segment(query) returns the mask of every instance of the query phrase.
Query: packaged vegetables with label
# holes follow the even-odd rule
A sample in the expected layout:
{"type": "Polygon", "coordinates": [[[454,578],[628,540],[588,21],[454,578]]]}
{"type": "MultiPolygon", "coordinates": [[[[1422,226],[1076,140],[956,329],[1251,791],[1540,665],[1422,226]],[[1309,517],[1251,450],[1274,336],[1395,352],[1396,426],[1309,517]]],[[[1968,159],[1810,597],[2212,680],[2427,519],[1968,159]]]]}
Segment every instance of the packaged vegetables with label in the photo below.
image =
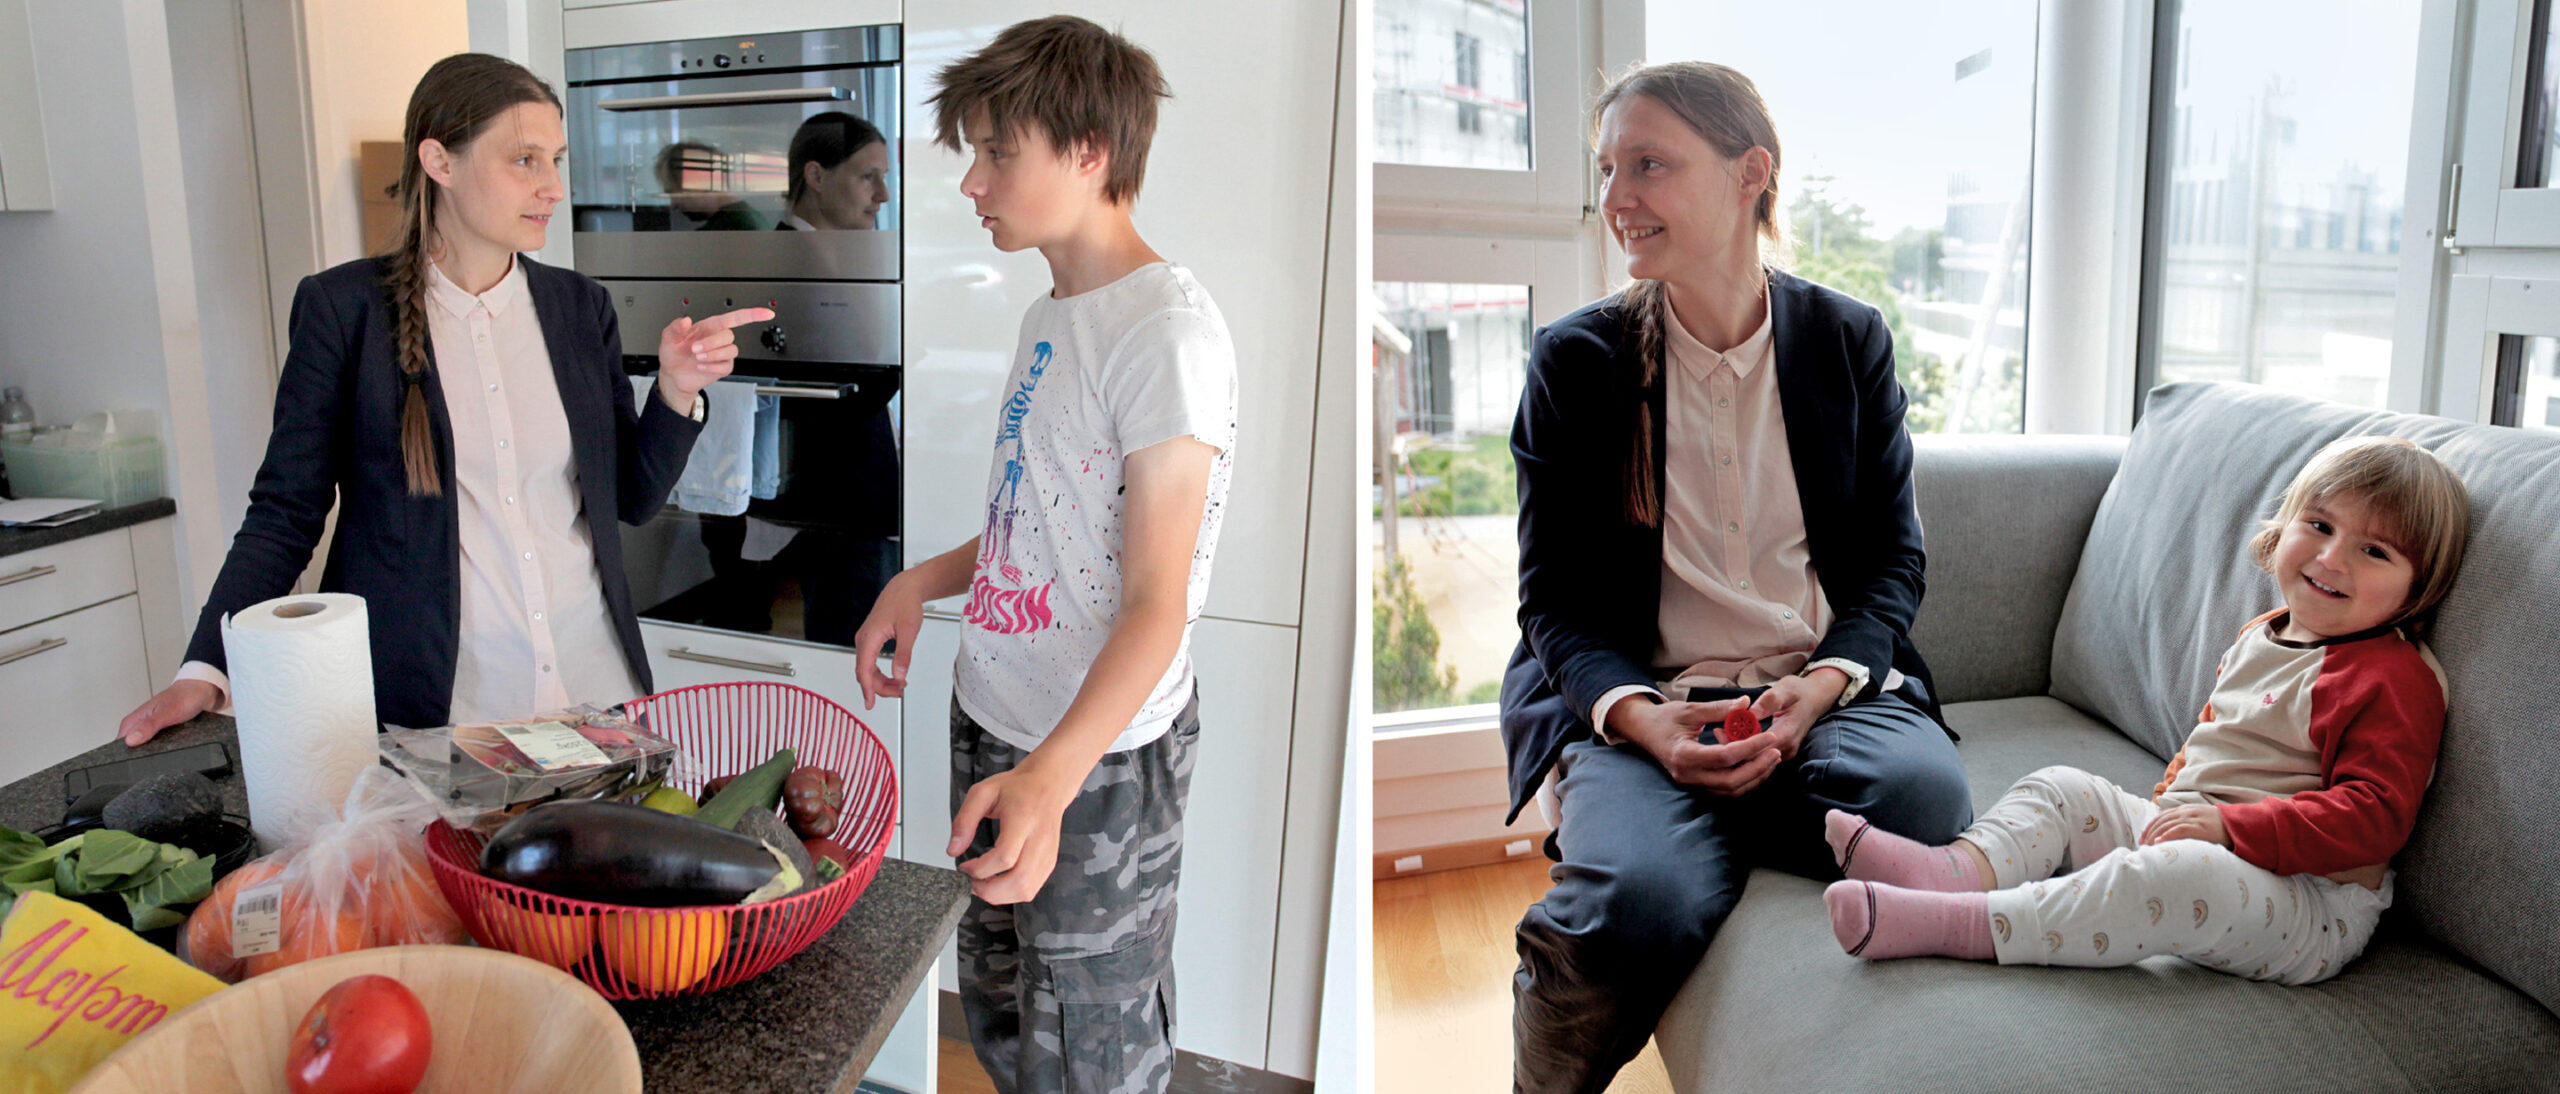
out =
{"type": "Polygon", "coordinates": [[[360,772],[350,788],[339,819],[317,826],[305,840],[253,861],[222,879],[189,917],[180,938],[180,955],[193,965],[228,982],[323,956],[370,947],[411,944],[461,944],[468,934],[439,889],[426,856],[422,833],[436,811],[396,775],[377,766],[360,772]]]}
{"type": "Polygon", "coordinates": [[[451,825],[490,833],[534,805],[552,801],[621,798],[664,779],[674,762],[677,749],[618,712],[584,708],[500,722],[459,724],[435,729],[395,730],[380,735],[379,746],[383,763],[417,786],[451,825]]]}

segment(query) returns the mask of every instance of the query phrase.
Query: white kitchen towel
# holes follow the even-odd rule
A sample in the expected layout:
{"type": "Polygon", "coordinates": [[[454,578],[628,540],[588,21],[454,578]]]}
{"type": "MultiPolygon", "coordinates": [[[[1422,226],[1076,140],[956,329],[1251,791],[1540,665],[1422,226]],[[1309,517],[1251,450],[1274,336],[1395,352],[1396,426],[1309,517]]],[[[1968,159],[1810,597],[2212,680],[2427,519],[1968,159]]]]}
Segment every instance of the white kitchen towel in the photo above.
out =
{"type": "MultiPolygon", "coordinates": [[[[675,505],[702,514],[736,516],[746,512],[753,478],[756,400],[751,383],[721,381],[708,390],[705,423],[671,497],[675,505]]],[[[632,377],[635,400],[654,398],[654,377],[632,377]]]]}
{"type": "Polygon", "coordinates": [[[269,849],[295,844],[321,823],[333,821],[356,774],[376,762],[378,732],[365,601],[360,596],[318,592],[272,599],[222,617],[221,631],[253,831],[269,849]]]}

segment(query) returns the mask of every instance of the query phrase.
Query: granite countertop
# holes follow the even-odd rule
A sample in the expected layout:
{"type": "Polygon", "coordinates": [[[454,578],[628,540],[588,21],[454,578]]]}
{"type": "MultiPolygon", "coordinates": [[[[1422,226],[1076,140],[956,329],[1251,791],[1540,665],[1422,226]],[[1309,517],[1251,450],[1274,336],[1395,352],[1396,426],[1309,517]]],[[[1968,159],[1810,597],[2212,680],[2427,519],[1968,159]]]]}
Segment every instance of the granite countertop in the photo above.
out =
{"type": "Polygon", "coordinates": [[[97,515],[57,527],[47,528],[0,527],[0,558],[11,555],[78,539],[88,536],[174,515],[175,502],[167,498],[158,498],[121,507],[101,510],[97,515]]]}
{"type": "MultiPolygon", "coordinates": [[[[906,1003],[930,975],[944,942],[952,936],[967,900],[967,879],[956,871],[889,859],[838,926],[799,954],[760,977],[713,994],[665,1000],[615,1002],[634,1038],[650,1094],[691,1092],[853,1092],[906,1003]]],[[[0,824],[30,832],[55,824],[63,814],[62,779],[66,771],[130,755],[157,753],[212,740],[229,743],[237,760],[236,735],[231,718],[209,714],[163,732],[139,749],[128,750],[115,740],[0,789],[0,824]]],[[[248,813],[244,782],[236,773],[215,781],[228,812],[248,813]]]]}

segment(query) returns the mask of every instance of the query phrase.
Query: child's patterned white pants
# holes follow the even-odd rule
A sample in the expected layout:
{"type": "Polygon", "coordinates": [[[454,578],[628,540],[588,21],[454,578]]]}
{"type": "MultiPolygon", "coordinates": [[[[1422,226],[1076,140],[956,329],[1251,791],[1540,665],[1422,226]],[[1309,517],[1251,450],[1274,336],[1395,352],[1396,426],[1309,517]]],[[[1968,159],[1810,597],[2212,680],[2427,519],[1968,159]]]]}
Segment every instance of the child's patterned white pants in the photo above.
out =
{"type": "Polygon", "coordinates": [[[2080,769],[2056,766],[2025,776],[1960,836],[1985,852],[1994,869],[1996,888],[1988,896],[1995,953],[2001,963],[2111,968],[2163,953],[2246,978],[2300,985],[2327,979],[2360,953],[2391,898],[2393,879],[2387,875],[2379,892],[2309,874],[2279,875],[2248,863],[2225,847],[2192,838],[2139,847],[2136,840],[2160,809],[2151,801],[2080,769]]]}

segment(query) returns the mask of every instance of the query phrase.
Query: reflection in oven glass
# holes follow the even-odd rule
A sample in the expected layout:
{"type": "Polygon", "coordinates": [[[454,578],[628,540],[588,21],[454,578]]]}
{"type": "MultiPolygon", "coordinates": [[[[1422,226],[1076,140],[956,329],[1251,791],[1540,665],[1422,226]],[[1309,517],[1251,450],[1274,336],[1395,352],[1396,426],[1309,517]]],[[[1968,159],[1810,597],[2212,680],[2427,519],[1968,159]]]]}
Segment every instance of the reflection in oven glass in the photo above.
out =
{"type": "Polygon", "coordinates": [[[775,466],[779,472],[758,483],[743,514],[704,514],[670,507],[633,537],[657,548],[637,551],[628,559],[643,617],[850,647],[874,600],[903,563],[898,532],[901,502],[897,401],[854,396],[840,400],[793,398],[776,399],[775,466]]]}

